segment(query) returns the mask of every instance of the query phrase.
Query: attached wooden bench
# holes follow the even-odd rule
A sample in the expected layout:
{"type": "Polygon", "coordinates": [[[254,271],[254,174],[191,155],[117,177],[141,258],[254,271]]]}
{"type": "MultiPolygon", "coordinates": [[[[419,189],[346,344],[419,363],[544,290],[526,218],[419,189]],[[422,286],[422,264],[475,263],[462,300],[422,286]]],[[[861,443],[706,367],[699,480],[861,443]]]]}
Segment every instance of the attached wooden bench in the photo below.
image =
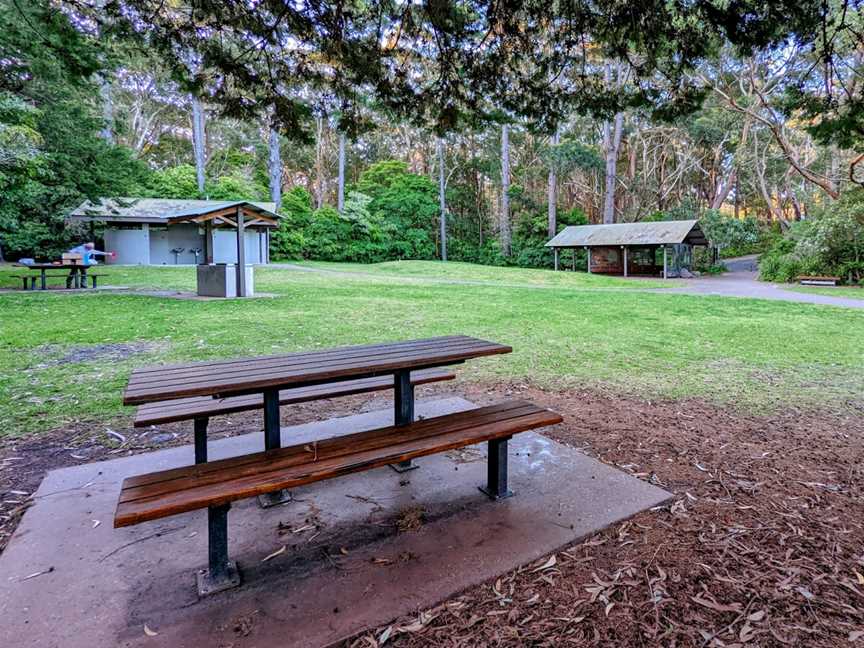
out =
{"type": "Polygon", "coordinates": [[[35,290],[36,286],[37,275],[11,275],[12,278],[21,279],[23,284],[22,287],[23,290],[35,290]],[[28,289],[28,282],[30,287],[28,289]]]}
{"type": "Polygon", "coordinates": [[[483,491],[493,500],[511,495],[507,481],[507,442],[511,435],[562,422],[561,415],[524,401],[512,401],[448,415],[426,419],[401,426],[391,426],[320,441],[132,477],[124,480],[114,520],[114,527],[123,527],[208,507],[209,523],[209,569],[199,572],[199,593],[209,593],[206,587],[229,588],[239,583],[239,572],[227,553],[227,514],[232,501],[283,490],[488,441],[487,484],[483,491]]]}
{"type": "MultiPolygon", "coordinates": [[[[16,279],[20,279],[23,285],[24,290],[36,290],[36,282],[37,280],[41,281],[41,275],[33,274],[31,275],[10,275],[16,279]],[[30,285],[29,289],[27,286],[28,282],[30,285]]],[[[72,275],[66,274],[46,274],[44,279],[62,279],[66,281],[66,287],[67,289],[72,287],[72,275]]],[[[84,276],[90,277],[90,284],[94,289],[96,286],[96,278],[105,276],[103,275],[99,275],[89,274],[84,276]]]]}
{"type": "MultiPolygon", "coordinates": [[[[210,417],[259,409],[263,409],[263,396],[259,393],[218,399],[210,397],[195,397],[149,403],[138,407],[134,420],[134,427],[144,427],[175,422],[193,420],[194,424],[196,463],[207,462],[206,436],[210,417]]],[[[322,399],[380,391],[394,388],[394,377],[390,375],[281,390],[279,394],[279,405],[294,404],[322,399]]],[[[455,379],[455,373],[442,369],[425,369],[411,372],[411,388],[418,385],[455,379]]]]}
{"type": "Polygon", "coordinates": [[[800,285],[830,286],[836,286],[841,281],[841,277],[827,276],[800,276],[798,277],[800,285]]]}

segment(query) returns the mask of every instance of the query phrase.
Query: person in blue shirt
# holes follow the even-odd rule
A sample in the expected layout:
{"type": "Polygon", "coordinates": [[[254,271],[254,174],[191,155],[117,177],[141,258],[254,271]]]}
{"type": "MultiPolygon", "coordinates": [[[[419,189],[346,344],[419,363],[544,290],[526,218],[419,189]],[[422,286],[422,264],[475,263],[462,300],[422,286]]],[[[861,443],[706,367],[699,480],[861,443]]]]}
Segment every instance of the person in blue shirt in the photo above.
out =
{"type": "Polygon", "coordinates": [[[99,263],[93,257],[97,255],[106,256],[113,256],[113,253],[101,251],[95,249],[95,243],[91,242],[86,242],[69,250],[69,253],[78,254],[82,254],[82,265],[94,265],[99,263]]]}

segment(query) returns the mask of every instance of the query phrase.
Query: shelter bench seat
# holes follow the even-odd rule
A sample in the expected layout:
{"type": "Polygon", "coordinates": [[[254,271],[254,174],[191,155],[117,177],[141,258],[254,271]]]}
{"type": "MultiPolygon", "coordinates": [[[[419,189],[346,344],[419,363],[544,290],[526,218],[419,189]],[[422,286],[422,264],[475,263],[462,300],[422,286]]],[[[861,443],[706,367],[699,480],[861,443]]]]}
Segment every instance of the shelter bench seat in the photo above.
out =
{"type": "MultiPolygon", "coordinates": [[[[205,396],[155,402],[139,406],[136,412],[133,425],[138,428],[174,422],[194,420],[195,456],[197,464],[207,461],[207,430],[210,417],[259,409],[263,409],[263,396],[259,393],[218,399],[205,396]]],[[[394,388],[394,377],[390,375],[350,380],[340,382],[285,389],[279,392],[280,405],[300,403],[323,399],[385,390],[394,388]]],[[[455,373],[440,369],[426,369],[411,372],[411,385],[414,386],[455,379],[455,373]]]]}
{"type": "Polygon", "coordinates": [[[562,422],[561,415],[524,401],[512,401],[418,421],[402,426],[393,426],[237,457],[131,477],[124,480],[114,519],[115,529],[204,508],[208,508],[209,550],[209,568],[198,573],[198,589],[201,596],[239,585],[239,572],[227,553],[227,513],[233,501],[304,485],[488,441],[487,484],[482,490],[493,500],[512,495],[507,486],[507,442],[515,434],[562,422]]]}
{"type": "Polygon", "coordinates": [[[802,285],[829,286],[837,286],[841,279],[842,278],[833,276],[799,276],[799,283],[802,285]]]}

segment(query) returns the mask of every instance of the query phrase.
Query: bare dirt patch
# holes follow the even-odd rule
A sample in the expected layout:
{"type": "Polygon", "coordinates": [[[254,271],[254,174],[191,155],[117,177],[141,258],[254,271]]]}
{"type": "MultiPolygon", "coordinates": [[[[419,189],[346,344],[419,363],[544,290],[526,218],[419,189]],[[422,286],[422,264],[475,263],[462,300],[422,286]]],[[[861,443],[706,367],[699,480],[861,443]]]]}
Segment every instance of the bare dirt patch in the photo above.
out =
{"type": "Polygon", "coordinates": [[[41,368],[68,363],[73,363],[121,361],[136,355],[150,353],[160,350],[166,345],[154,342],[134,342],[130,343],[83,345],[68,346],[64,345],[43,345],[33,350],[33,356],[38,357],[43,357],[47,358],[35,368],[41,368]]]}
{"type": "MultiPolygon", "coordinates": [[[[493,646],[745,646],[836,646],[864,640],[864,506],[861,489],[864,472],[864,412],[846,416],[790,408],[771,415],[752,415],[695,401],[651,402],[592,391],[543,392],[522,384],[447,386],[424,388],[420,395],[456,392],[479,404],[520,396],[555,409],[565,415],[565,423],[555,428],[554,438],[676,494],[671,506],[644,514],[443,603],[346,642],[348,646],[493,646]]],[[[29,498],[47,469],[191,442],[191,423],[141,430],[113,425],[114,436],[103,426],[59,431],[0,443],[0,551],[5,544],[29,498]]],[[[283,407],[283,423],[288,425],[389,406],[389,398],[380,394],[283,407]]],[[[213,438],[261,428],[260,414],[252,413],[212,420],[213,438]]]]}

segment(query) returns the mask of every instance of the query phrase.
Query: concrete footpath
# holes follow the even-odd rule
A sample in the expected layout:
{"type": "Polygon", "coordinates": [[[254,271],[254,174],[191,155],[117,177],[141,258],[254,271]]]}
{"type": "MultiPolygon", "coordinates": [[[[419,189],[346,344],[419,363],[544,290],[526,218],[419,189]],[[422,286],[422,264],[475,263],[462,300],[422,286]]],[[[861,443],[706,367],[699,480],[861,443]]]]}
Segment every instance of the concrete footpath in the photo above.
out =
{"type": "MultiPolygon", "coordinates": [[[[197,511],[127,528],[111,528],[120,482],[127,476],[191,463],[192,448],[187,446],[52,471],[46,477],[0,561],[0,646],[23,648],[104,648],[154,646],[200,648],[204,646],[259,647],[326,646],[401,615],[422,611],[465,589],[535,560],[596,531],[666,501],[671,494],[538,434],[528,433],[515,436],[510,449],[511,485],[517,496],[492,503],[477,490],[486,478],[485,446],[477,446],[417,460],[421,468],[401,475],[386,467],[295,489],[291,503],[262,511],[253,499],[235,503],[229,516],[229,551],[240,567],[244,583],[240,588],[198,600],[194,573],[206,563],[206,511],[197,511]]],[[[283,443],[297,443],[382,426],[392,419],[391,409],[283,429],[283,443]]],[[[212,442],[211,457],[220,458],[259,450],[261,432],[212,442]]],[[[417,414],[427,417],[474,407],[460,398],[417,402],[417,414]]]]}

